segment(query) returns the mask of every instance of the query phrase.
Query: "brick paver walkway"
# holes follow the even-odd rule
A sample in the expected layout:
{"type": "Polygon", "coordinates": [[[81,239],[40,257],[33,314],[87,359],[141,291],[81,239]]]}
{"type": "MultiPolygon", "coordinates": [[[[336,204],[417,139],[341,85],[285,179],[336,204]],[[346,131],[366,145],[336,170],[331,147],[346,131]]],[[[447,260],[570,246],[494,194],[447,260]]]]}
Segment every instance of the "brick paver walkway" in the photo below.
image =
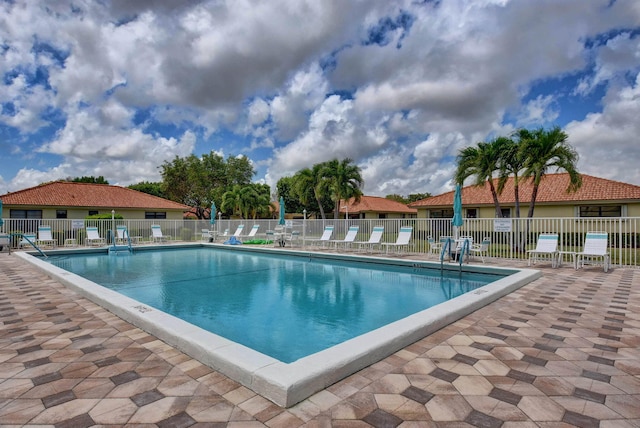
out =
{"type": "Polygon", "coordinates": [[[330,427],[569,427],[640,427],[640,269],[616,269],[605,274],[600,269],[543,268],[544,277],[332,386],[289,409],[283,409],[81,297],[14,256],[0,253],[0,425],[69,427],[141,425],[167,427],[211,426],[216,427],[330,427]]]}

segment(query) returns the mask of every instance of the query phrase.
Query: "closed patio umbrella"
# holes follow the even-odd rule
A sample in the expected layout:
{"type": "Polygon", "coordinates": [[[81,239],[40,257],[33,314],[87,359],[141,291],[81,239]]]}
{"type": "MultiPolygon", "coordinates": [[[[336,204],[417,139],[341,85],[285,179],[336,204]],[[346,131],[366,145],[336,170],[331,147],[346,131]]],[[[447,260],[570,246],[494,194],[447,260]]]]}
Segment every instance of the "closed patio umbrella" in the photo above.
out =
{"type": "Polygon", "coordinates": [[[451,223],[454,229],[454,239],[458,239],[459,235],[459,227],[463,226],[462,205],[461,186],[458,184],[455,189],[453,205],[454,214],[451,223]]]}
{"type": "Polygon", "coordinates": [[[278,224],[281,225],[285,225],[285,212],[284,199],[281,195],[279,202],[279,220],[278,224]]]}
{"type": "Polygon", "coordinates": [[[210,223],[211,225],[215,225],[216,221],[216,207],[215,202],[212,202],[211,208],[210,219],[210,223]]]}

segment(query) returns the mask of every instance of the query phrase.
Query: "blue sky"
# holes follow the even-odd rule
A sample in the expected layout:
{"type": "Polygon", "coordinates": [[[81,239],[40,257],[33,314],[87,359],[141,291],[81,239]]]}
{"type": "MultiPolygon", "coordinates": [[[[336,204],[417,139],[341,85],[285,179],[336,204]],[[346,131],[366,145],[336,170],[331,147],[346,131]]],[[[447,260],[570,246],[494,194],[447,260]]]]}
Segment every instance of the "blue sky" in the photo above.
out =
{"type": "Polygon", "coordinates": [[[458,150],[499,135],[508,135],[519,127],[562,126],[580,156],[579,169],[584,173],[640,185],[640,3],[636,0],[477,0],[473,1],[309,0],[234,1],[86,0],[46,2],[0,1],[0,195],[48,181],[86,175],[103,176],[112,184],[127,185],[143,181],[160,181],[159,166],[177,156],[199,155],[213,151],[225,155],[247,155],[258,172],[254,179],[274,186],[280,177],[333,158],[351,157],[362,170],[366,194],[378,195],[449,191],[458,150]]]}

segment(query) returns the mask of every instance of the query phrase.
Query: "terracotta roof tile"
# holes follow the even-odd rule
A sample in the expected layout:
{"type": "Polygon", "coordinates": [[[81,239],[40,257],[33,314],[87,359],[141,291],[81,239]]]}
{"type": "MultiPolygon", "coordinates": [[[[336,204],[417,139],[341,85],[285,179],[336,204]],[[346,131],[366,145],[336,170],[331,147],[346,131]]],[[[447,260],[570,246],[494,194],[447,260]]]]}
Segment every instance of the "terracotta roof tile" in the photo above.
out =
{"type": "Polygon", "coordinates": [[[5,205],[79,207],[100,208],[159,209],[187,211],[190,207],[182,204],[127,188],[102,184],[82,183],[58,181],[44,184],[34,187],[10,193],[0,196],[5,205]]]}
{"type": "MultiPolygon", "coordinates": [[[[348,212],[352,214],[367,212],[396,213],[416,214],[417,210],[399,202],[381,197],[371,196],[362,196],[359,202],[355,202],[353,198],[348,201],[348,212]]],[[[347,210],[342,208],[345,204],[341,201],[340,208],[340,213],[345,213],[347,210]]]]}
{"type": "MultiPolygon", "coordinates": [[[[569,183],[569,174],[563,173],[546,175],[540,184],[536,203],[550,203],[602,201],[621,201],[640,200],[640,186],[600,178],[582,174],[582,186],[576,193],[566,193],[569,183]]],[[[493,199],[491,195],[489,186],[486,182],[484,186],[467,186],[462,189],[462,199],[464,205],[493,205],[493,199]]],[[[408,204],[412,208],[441,206],[452,206],[454,192],[452,191],[408,204]]],[[[500,203],[511,204],[515,203],[513,181],[513,177],[510,177],[499,199],[500,203]]],[[[531,199],[531,195],[533,187],[530,181],[520,183],[519,189],[520,203],[528,203],[531,199]]],[[[497,186],[497,178],[493,181],[497,186]]]]}

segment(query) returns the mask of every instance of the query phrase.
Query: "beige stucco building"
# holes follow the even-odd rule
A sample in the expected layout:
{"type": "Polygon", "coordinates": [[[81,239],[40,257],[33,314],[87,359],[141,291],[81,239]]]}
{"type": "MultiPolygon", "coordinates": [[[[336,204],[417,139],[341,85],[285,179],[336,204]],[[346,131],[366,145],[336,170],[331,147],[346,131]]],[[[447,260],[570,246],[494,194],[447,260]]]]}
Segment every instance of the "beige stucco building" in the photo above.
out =
{"type": "MultiPolygon", "coordinates": [[[[540,184],[534,211],[534,218],[557,218],[578,217],[582,218],[607,217],[640,217],[640,186],[600,178],[582,174],[582,187],[576,192],[568,193],[569,175],[564,173],[546,175],[540,184]]],[[[463,214],[464,218],[496,218],[496,212],[489,185],[482,186],[467,186],[462,189],[463,214]]],[[[419,218],[451,218],[453,214],[453,202],[454,192],[452,191],[411,203],[409,207],[417,209],[419,218]]],[[[502,217],[515,217],[515,197],[512,176],[508,181],[499,199],[502,217]]],[[[533,187],[530,181],[519,184],[520,217],[527,217],[533,187]]],[[[497,178],[494,182],[497,187],[497,178]]]]}
{"type": "Polygon", "coordinates": [[[339,213],[341,218],[345,218],[347,216],[351,219],[392,219],[415,218],[417,214],[417,210],[399,202],[381,197],[363,195],[358,202],[353,198],[346,201],[341,201],[339,213]]]}
{"type": "Polygon", "coordinates": [[[188,206],[127,188],[102,184],[82,183],[59,181],[44,184],[34,187],[10,193],[0,196],[3,203],[1,217],[7,219],[83,219],[90,215],[101,214],[110,214],[114,211],[126,219],[151,219],[182,220],[185,211],[190,210],[188,206]]]}

